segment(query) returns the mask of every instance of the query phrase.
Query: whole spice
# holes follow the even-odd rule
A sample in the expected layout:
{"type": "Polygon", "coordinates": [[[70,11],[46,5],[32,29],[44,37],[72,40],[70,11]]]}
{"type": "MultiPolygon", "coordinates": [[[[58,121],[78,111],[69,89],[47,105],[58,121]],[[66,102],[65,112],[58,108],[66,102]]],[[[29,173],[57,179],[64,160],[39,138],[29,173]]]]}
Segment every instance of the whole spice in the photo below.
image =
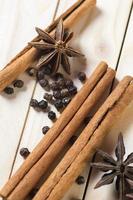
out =
{"type": "Polygon", "coordinates": [[[61,98],[63,98],[69,96],[69,92],[68,89],[64,89],[62,90],[61,91],[61,98]]]}
{"type": "Polygon", "coordinates": [[[66,97],[62,99],[63,106],[65,107],[70,103],[71,99],[70,97],[66,97]]]}
{"type": "Polygon", "coordinates": [[[59,73],[55,73],[52,77],[55,81],[59,81],[57,80],[62,79],[64,78],[63,74],[58,72],[59,73]]]}
{"type": "Polygon", "coordinates": [[[49,84],[48,80],[46,79],[41,79],[40,81],[39,79],[39,84],[44,88],[46,88],[49,84]]]}
{"type": "Polygon", "coordinates": [[[48,127],[50,126],[44,126],[42,129],[42,133],[45,134],[47,133],[50,128],[48,127]]]}
{"type": "Polygon", "coordinates": [[[48,105],[47,101],[43,100],[42,100],[38,103],[38,107],[43,110],[44,108],[45,110],[48,106],[48,105]]]}
{"type": "Polygon", "coordinates": [[[53,101],[53,95],[48,93],[45,93],[44,95],[44,99],[45,99],[49,102],[53,101]]]}
{"type": "Polygon", "coordinates": [[[78,176],[77,180],[76,178],[76,183],[79,185],[81,185],[85,183],[85,178],[82,176],[78,176]]]}
{"type": "Polygon", "coordinates": [[[122,134],[119,134],[117,148],[116,146],[115,154],[117,158],[117,160],[115,160],[108,154],[100,150],[97,152],[101,157],[103,161],[102,162],[94,163],[90,164],[93,165],[91,166],[101,171],[105,172],[109,171],[109,173],[105,173],[102,177],[100,181],[96,184],[95,188],[97,188],[107,184],[111,184],[114,180],[115,176],[116,178],[116,188],[119,194],[119,196],[120,200],[124,200],[125,199],[126,189],[126,185],[128,185],[130,183],[126,180],[133,180],[133,167],[128,165],[133,164],[133,153],[130,154],[124,162],[123,158],[124,159],[125,152],[125,148],[122,134]]]}
{"type": "Polygon", "coordinates": [[[9,95],[14,93],[14,89],[11,87],[6,87],[4,90],[5,93],[9,95]]]}
{"type": "Polygon", "coordinates": [[[84,82],[86,79],[86,74],[83,72],[79,72],[78,75],[78,79],[82,82],[84,82]]]}
{"type": "Polygon", "coordinates": [[[65,82],[66,87],[68,88],[73,86],[73,81],[69,79],[68,78],[65,82]]]}
{"type": "Polygon", "coordinates": [[[20,155],[25,159],[29,156],[30,152],[28,149],[29,148],[21,148],[20,151],[20,155]]]}
{"type": "Polygon", "coordinates": [[[58,110],[62,109],[63,108],[63,104],[61,99],[58,99],[54,101],[54,105],[57,109],[58,110]]]}
{"type": "Polygon", "coordinates": [[[37,70],[35,68],[31,67],[26,70],[26,71],[28,75],[32,77],[35,76],[36,76],[37,72],[37,70]]]}
{"type": "Polygon", "coordinates": [[[48,118],[52,120],[55,120],[56,118],[56,114],[54,113],[56,112],[50,111],[48,113],[48,118]]]}
{"type": "Polygon", "coordinates": [[[31,99],[30,104],[31,107],[36,108],[40,105],[39,104],[37,100],[35,99],[31,99]]]}
{"type": "Polygon", "coordinates": [[[61,97],[61,91],[59,90],[55,91],[53,91],[53,95],[55,99],[60,99],[61,97]]]}
{"type": "Polygon", "coordinates": [[[37,80],[41,80],[44,79],[45,76],[43,71],[42,70],[38,70],[36,76],[37,76],[37,80]]]}
{"type": "Polygon", "coordinates": [[[57,82],[52,82],[50,85],[50,89],[54,91],[57,90],[61,89],[60,88],[57,82]]]}
{"type": "Polygon", "coordinates": [[[22,88],[24,84],[25,83],[21,80],[16,80],[17,81],[14,81],[13,85],[15,86],[13,87],[22,88]]]}
{"type": "Polygon", "coordinates": [[[77,87],[75,86],[71,86],[68,90],[70,94],[71,95],[75,95],[77,92],[77,87]]]}
{"type": "Polygon", "coordinates": [[[40,67],[49,63],[53,61],[54,61],[52,72],[52,73],[56,73],[57,72],[60,65],[61,64],[66,72],[69,74],[70,74],[70,65],[68,57],[76,57],[83,56],[83,55],[76,51],[68,45],[68,42],[72,39],[73,35],[73,32],[66,32],[63,25],[63,21],[61,18],[56,28],[55,35],[53,38],[51,35],[44,31],[39,28],[36,28],[37,34],[38,32],[40,39],[41,37],[41,41],[37,42],[31,42],[29,43],[31,46],[36,48],[42,51],[42,55],[38,63],[38,67],[40,67]]]}

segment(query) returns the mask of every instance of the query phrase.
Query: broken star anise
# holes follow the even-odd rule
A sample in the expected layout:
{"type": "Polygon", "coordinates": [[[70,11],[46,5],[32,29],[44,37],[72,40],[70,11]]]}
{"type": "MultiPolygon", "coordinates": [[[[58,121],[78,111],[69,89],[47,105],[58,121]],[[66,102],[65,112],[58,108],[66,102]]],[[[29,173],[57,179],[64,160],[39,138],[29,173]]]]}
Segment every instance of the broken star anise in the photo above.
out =
{"type": "Polygon", "coordinates": [[[57,71],[60,65],[61,64],[66,72],[69,74],[70,74],[70,65],[68,57],[75,57],[84,56],[78,52],[68,45],[69,41],[71,40],[73,36],[73,32],[69,32],[67,28],[66,30],[63,25],[63,21],[61,18],[59,22],[57,25],[55,33],[55,35],[53,38],[51,35],[44,31],[39,28],[36,28],[37,33],[38,33],[41,40],[42,41],[36,42],[30,42],[29,44],[34,47],[40,50],[41,50],[42,55],[38,63],[38,67],[39,67],[46,65],[44,64],[51,63],[52,60],[54,64],[53,66],[52,73],[58,72],[57,71]]]}
{"type": "Polygon", "coordinates": [[[117,160],[113,159],[110,155],[100,150],[99,149],[97,153],[101,156],[102,160],[102,162],[92,163],[91,166],[101,171],[105,172],[109,171],[109,173],[105,173],[102,177],[100,181],[96,184],[95,188],[97,188],[107,184],[111,184],[114,180],[115,176],[116,178],[116,188],[119,194],[119,198],[120,200],[124,200],[125,199],[125,195],[127,191],[130,187],[130,183],[129,180],[133,181],[133,167],[128,165],[133,164],[133,153],[130,154],[124,162],[125,148],[122,134],[120,134],[118,138],[118,143],[115,152],[115,154],[117,158],[117,160]]]}

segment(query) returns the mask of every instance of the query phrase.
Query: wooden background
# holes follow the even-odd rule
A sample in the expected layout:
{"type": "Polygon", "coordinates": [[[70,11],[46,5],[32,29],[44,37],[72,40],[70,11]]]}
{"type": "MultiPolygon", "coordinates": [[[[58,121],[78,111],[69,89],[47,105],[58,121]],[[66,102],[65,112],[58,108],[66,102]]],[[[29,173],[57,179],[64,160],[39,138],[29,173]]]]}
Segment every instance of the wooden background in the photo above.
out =
{"type": "MultiPolygon", "coordinates": [[[[85,70],[88,75],[92,72],[97,64],[102,60],[108,61],[109,66],[117,70],[117,79],[120,80],[125,74],[133,75],[133,4],[133,0],[97,0],[97,5],[82,21],[83,26],[75,26],[76,34],[74,45],[81,49],[84,54],[86,55],[87,61],[86,63],[76,63],[73,60],[74,67],[73,71],[80,70],[85,70]]],[[[21,90],[16,91],[14,95],[9,97],[4,94],[0,95],[0,188],[23,161],[19,154],[19,149],[23,147],[28,147],[30,152],[43,136],[41,132],[42,127],[47,124],[51,126],[52,124],[45,113],[37,113],[31,108],[29,108],[29,104],[31,97],[37,98],[39,100],[41,99],[44,93],[43,89],[37,84],[25,74],[20,77],[25,81],[25,87],[21,90]]],[[[0,69],[17,53],[24,47],[26,43],[36,36],[35,26],[41,27],[43,28],[50,24],[50,22],[72,5],[77,0],[20,0],[0,0],[0,69]]],[[[64,200],[68,200],[72,197],[86,200],[90,199],[107,200],[115,200],[116,198],[114,194],[114,185],[110,186],[106,186],[96,190],[92,189],[100,177],[101,176],[93,171],[93,179],[89,167],[83,173],[86,179],[86,184],[79,186],[74,183],[70,190],[65,196],[64,200]]],[[[123,131],[126,146],[127,148],[127,153],[133,151],[133,104],[129,107],[122,124],[118,125],[113,132],[111,132],[104,143],[103,148],[111,152],[115,145],[119,131],[123,131]]],[[[80,89],[81,84],[75,79],[76,83],[80,89]]]]}

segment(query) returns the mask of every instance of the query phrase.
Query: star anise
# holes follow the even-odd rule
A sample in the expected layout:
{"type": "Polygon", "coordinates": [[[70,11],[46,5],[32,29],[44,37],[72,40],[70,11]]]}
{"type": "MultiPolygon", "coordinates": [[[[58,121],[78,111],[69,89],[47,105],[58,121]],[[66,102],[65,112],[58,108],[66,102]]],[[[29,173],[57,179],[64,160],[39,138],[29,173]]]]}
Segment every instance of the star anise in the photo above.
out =
{"type": "Polygon", "coordinates": [[[44,66],[44,65],[53,61],[54,65],[53,69],[52,70],[53,73],[57,72],[58,69],[60,65],[61,64],[66,72],[69,74],[70,74],[70,65],[68,57],[75,57],[84,56],[78,52],[68,45],[69,41],[71,40],[73,36],[73,32],[69,32],[67,28],[66,30],[63,25],[63,21],[61,18],[59,22],[57,25],[55,33],[55,35],[53,38],[51,35],[44,31],[39,28],[36,28],[37,33],[38,33],[41,40],[42,41],[36,42],[30,42],[29,44],[34,47],[41,51],[42,55],[38,63],[38,67],[44,66]]]}
{"type": "Polygon", "coordinates": [[[120,200],[124,200],[127,188],[129,189],[130,185],[129,180],[133,181],[133,167],[128,165],[133,164],[133,153],[130,154],[124,162],[125,148],[122,134],[119,134],[117,148],[116,146],[115,154],[117,158],[116,160],[108,154],[100,150],[99,149],[97,153],[101,156],[102,160],[102,162],[92,163],[91,166],[101,171],[105,172],[109,171],[109,173],[105,173],[102,177],[100,181],[96,184],[95,188],[97,188],[107,184],[111,184],[114,180],[115,176],[116,178],[116,188],[119,194],[119,198],[120,200]]]}

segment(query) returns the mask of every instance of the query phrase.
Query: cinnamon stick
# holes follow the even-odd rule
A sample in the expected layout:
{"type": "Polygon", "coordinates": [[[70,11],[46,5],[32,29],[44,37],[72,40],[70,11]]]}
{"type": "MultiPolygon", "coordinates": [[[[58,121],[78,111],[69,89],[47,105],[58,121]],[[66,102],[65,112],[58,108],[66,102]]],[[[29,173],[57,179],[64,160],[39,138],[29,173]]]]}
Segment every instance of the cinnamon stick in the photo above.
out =
{"type": "Polygon", "coordinates": [[[79,92],[77,94],[70,103],[56,122],[53,126],[48,132],[45,136],[39,143],[33,151],[28,157],[22,165],[18,170],[5,185],[0,192],[0,195],[4,197],[8,197],[9,195],[24,177],[28,172],[38,161],[43,155],[47,150],[49,147],[53,142],[56,139],[66,126],[73,117],[77,111],[89,95],[94,89],[95,87],[103,76],[104,76],[107,70],[107,65],[105,62],[101,62],[90,77],[86,82],[79,92]]]}
{"type": "Polygon", "coordinates": [[[45,183],[37,194],[32,200],[60,200],[64,195],[74,181],[81,172],[86,165],[86,164],[91,158],[95,152],[96,149],[100,147],[104,138],[121,116],[123,112],[128,105],[133,99],[133,83],[130,82],[133,80],[131,77],[125,77],[120,83],[114,91],[108,98],[85,129],[83,131],[79,137],[76,142],[72,147],[66,154],[65,156],[45,183]]]}
{"type": "Polygon", "coordinates": [[[100,98],[111,83],[114,78],[115,74],[115,71],[110,68],[109,67],[107,71],[105,74],[95,87],[93,91],[90,94],[82,105],[72,119],[60,134],[57,138],[51,145],[40,159],[31,169],[25,176],[17,186],[8,198],[10,200],[20,200],[25,199],[25,198],[30,191],[34,188],[40,179],[47,171],[51,165],[52,163],[63,149],[69,140],[72,136],[78,129],[87,115],[97,103],[100,98]]]}
{"type": "MultiPolygon", "coordinates": [[[[38,56],[38,52],[37,51],[34,47],[31,48],[28,46],[18,54],[15,58],[10,61],[9,64],[0,71],[0,91],[4,91],[2,90],[11,83],[22,73],[35,62],[38,56]]],[[[81,18],[81,16],[85,14],[88,9],[94,6],[96,2],[96,0],[80,0],[72,6],[69,10],[65,12],[62,16],[64,20],[64,26],[67,28],[71,28],[74,23],[81,18]]],[[[45,30],[47,31],[51,34],[54,29],[57,22],[57,21],[45,30]]],[[[38,36],[34,41],[39,40],[38,36]]]]}

